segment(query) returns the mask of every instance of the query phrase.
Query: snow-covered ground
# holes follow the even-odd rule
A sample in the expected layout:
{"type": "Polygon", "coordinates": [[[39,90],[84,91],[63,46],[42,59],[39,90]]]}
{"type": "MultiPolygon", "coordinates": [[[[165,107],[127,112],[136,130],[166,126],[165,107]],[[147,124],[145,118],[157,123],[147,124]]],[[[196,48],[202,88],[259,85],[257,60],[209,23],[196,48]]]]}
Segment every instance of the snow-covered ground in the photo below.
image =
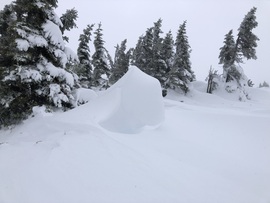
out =
{"type": "Polygon", "coordinates": [[[236,95],[218,91],[215,95],[205,94],[206,84],[202,82],[193,82],[191,92],[186,96],[171,92],[166,99],[161,98],[159,85],[156,80],[145,75],[133,67],[113,88],[97,95],[90,91],[83,90],[80,97],[88,98],[89,102],[70,111],[63,113],[45,113],[42,107],[35,109],[34,116],[13,129],[0,131],[0,203],[7,203],[113,203],[248,203],[270,203],[270,89],[249,88],[252,99],[245,102],[239,102],[236,95]]]}

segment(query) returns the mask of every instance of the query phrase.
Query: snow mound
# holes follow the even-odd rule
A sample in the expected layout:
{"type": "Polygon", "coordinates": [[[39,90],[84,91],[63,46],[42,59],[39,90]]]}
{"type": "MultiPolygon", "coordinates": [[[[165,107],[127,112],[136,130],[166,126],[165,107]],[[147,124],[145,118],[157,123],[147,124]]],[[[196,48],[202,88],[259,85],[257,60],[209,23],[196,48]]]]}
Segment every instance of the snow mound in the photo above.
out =
{"type": "Polygon", "coordinates": [[[152,77],[144,73],[137,68],[133,66],[129,68],[129,70],[121,79],[105,92],[106,93],[99,98],[99,100],[104,100],[98,102],[103,103],[105,101],[111,101],[110,109],[107,109],[106,113],[107,115],[102,118],[99,123],[102,127],[110,131],[124,133],[137,133],[143,128],[147,126],[158,126],[164,119],[164,107],[161,88],[159,81],[152,77]]]}
{"type": "Polygon", "coordinates": [[[75,97],[76,101],[75,102],[75,106],[86,103],[96,98],[97,98],[97,93],[94,91],[90,89],[83,88],[79,88],[78,90],[77,88],[75,95],[76,95],[75,97]]]}

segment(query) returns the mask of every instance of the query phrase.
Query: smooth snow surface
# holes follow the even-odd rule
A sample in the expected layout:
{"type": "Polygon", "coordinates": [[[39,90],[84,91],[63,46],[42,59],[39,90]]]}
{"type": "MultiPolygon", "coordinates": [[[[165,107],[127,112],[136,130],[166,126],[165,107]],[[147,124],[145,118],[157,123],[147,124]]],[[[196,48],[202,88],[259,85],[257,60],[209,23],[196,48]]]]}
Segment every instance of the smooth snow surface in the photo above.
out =
{"type": "Polygon", "coordinates": [[[103,95],[102,100],[109,101],[112,103],[113,107],[108,115],[108,117],[103,119],[100,123],[103,127],[107,129],[115,132],[134,133],[140,131],[143,127],[150,126],[156,126],[160,124],[164,119],[164,104],[161,92],[161,87],[159,82],[154,78],[147,75],[137,68],[135,67],[130,67],[129,71],[115,84],[106,92],[106,95],[103,95]]]}
{"type": "Polygon", "coordinates": [[[0,203],[89,203],[165,203],[270,203],[270,197],[270,89],[249,88],[252,100],[240,103],[235,95],[217,91],[215,95],[205,94],[206,84],[201,82],[194,82],[190,92],[186,97],[170,91],[166,99],[162,100],[154,93],[158,89],[153,80],[133,68],[121,81],[109,90],[98,96],[91,97],[88,103],[65,113],[46,113],[44,107],[35,108],[33,117],[13,129],[0,131],[0,203]],[[164,101],[165,115],[165,121],[155,128],[137,128],[140,123],[157,125],[162,119],[162,109],[158,106],[164,101]],[[151,115],[154,111],[148,106],[150,102],[159,113],[151,115]],[[140,83],[139,93],[133,84],[140,83]],[[119,127],[121,119],[129,120],[123,122],[124,127],[119,127]],[[130,106],[126,102],[133,102],[134,112],[130,106]],[[145,115],[145,120],[139,120],[141,114],[145,115]],[[148,91],[148,87],[152,87],[153,93],[148,91]],[[133,134],[126,128],[131,126],[133,134]],[[128,123],[135,121],[135,127],[128,123]],[[127,109],[121,109],[125,104],[127,109]]]}

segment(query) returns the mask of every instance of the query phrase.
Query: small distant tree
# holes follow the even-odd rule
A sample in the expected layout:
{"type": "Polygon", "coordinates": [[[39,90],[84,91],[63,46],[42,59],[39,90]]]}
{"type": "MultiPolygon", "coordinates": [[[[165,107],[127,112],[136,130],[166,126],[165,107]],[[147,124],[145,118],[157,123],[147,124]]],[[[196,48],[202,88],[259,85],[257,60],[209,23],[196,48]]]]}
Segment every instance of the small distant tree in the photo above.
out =
{"type": "Polygon", "coordinates": [[[268,83],[265,81],[261,84],[260,82],[259,87],[259,88],[266,87],[270,87],[268,83]]]}
{"type": "Polygon", "coordinates": [[[111,84],[113,84],[119,80],[128,70],[129,65],[130,61],[131,55],[132,50],[130,48],[126,53],[126,46],[127,40],[125,39],[121,44],[120,46],[118,45],[117,44],[115,54],[113,66],[111,71],[111,75],[109,80],[111,84]]]}
{"type": "Polygon", "coordinates": [[[184,23],[180,25],[177,35],[176,42],[175,41],[176,51],[174,56],[172,68],[168,74],[168,79],[166,82],[167,86],[173,89],[178,88],[182,90],[186,93],[187,93],[189,89],[188,87],[188,83],[194,81],[195,77],[194,73],[191,69],[191,64],[190,57],[191,49],[188,41],[188,37],[186,33],[186,21],[184,21],[184,23]]]}
{"type": "Polygon", "coordinates": [[[89,43],[91,40],[91,35],[92,35],[91,31],[93,30],[94,24],[90,25],[86,25],[88,26],[83,30],[83,34],[80,35],[79,40],[79,45],[77,51],[78,58],[79,60],[79,64],[76,70],[77,75],[78,73],[79,79],[82,85],[88,87],[90,87],[91,86],[92,70],[91,60],[89,43]]]}
{"type": "Polygon", "coordinates": [[[214,70],[211,66],[209,72],[207,79],[206,77],[206,81],[208,82],[207,87],[207,93],[208,93],[212,94],[214,90],[216,90],[218,86],[219,77],[218,72],[217,70],[214,70]]]}
{"type": "Polygon", "coordinates": [[[92,84],[94,87],[103,88],[108,88],[108,79],[110,76],[111,72],[110,61],[109,63],[108,53],[104,46],[104,42],[102,36],[103,36],[102,32],[101,23],[99,23],[98,26],[97,30],[94,32],[95,36],[94,43],[95,51],[93,55],[92,56],[92,65],[94,66],[93,75],[93,79],[92,84]]]}

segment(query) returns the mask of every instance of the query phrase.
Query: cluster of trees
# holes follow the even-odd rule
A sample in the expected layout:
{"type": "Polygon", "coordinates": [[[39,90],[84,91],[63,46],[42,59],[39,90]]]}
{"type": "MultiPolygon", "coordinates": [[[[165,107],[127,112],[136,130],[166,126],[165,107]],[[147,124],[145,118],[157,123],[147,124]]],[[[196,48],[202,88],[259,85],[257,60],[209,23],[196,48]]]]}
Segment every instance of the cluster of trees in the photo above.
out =
{"type": "Polygon", "coordinates": [[[175,42],[174,41],[171,31],[166,34],[164,38],[160,37],[163,32],[161,29],[162,21],[160,18],[157,22],[155,22],[153,27],[147,29],[144,35],[140,36],[138,42],[135,47],[127,50],[126,39],[116,46],[114,61],[104,46],[104,42],[102,38],[102,33],[101,24],[99,24],[97,29],[94,33],[94,39],[93,41],[95,49],[92,57],[89,48],[89,43],[91,40],[91,32],[94,25],[88,25],[79,38],[80,43],[77,51],[79,59],[79,64],[73,66],[73,70],[79,77],[79,79],[84,86],[91,88],[106,88],[113,84],[126,73],[130,64],[137,66],[139,68],[146,73],[158,79],[164,89],[170,88],[174,89],[178,88],[187,93],[188,91],[188,83],[195,80],[195,75],[191,68],[190,55],[191,50],[186,32],[186,20],[180,25],[175,42]]]}
{"type": "MultiPolygon", "coordinates": [[[[164,97],[168,88],[181,90],[186,94],[189,90],[189,83],[195,80],[195,75],[191,67],[190,55],[191,51],[186,30],[186,20],[181,24],[174,41],[171,30],[163,36],[161,18],[151,27],[147,29],[144,35],[140,36],[135,48],[127,49],[126,39],[116,46],[114,58],[112,58],[104,45],[102,25],[98,24],[94,31],[94,24],[86,26],[79,38],[79,45],[76,54],[64,45],[69,40],[64,32],[75,28],[78,15],[75,9],[68,10],[59,18],[54,11],[57,6],[57,0],[16,0],[0,11],[0,127],[19,123],[30,115],[34,106],[44,105],[50,110],[57,108],[67,109],[75,106],[74,93],[77,88],[83,87],[95,89],[105,89],[119,80],[127,71],[130,64],[135,65],[146,73],[158,79],[163,89],[164,97]],[[90,42],[93,42],[94,50],[90,51],[90,42]]],[[[240,80],[245,77],[236,64],[242,62],[243,57],[256,59],[255,49],[257,37],[250,31],[257,26],[255,15],[256,8],[253,8],[247,15],[241,25],[235,43],[231,30],[225,37],[225,41],[220,53],[220,62],[223,66],[223,76],[224,82],[235,81],[241,85],[240,80]]],[[[208,92],[212,92],[216,87],[215,78],[221,77],[212,68],[209,73],[208,92]]]]}
{"type": "Polygon", "coordinates": [[[266,87],[268,87],[269,89],[270,85],[265,81],[264,82],[259,84],[259,88],[266,87]]]}
{"type": "Polygon", "coordinates": [[[164,89],[170,88],[174,89],[178,88],[182,90],[186,93],[188,92],[188,83],[189,83],[195,80],[195,75],[191,68],[190,53],[191,51],[186,32],[186,20],[179,27],[176,38],[175,42],[174,42],[171,31],[166,34],[164,38],[160,36],[162,32],[161,27],[162,20],[160,19],[156,22],[155,22],[153,27],[147,29],[145,35],[140,37],[136,46],[133,52],[132,59],[131,63],[137,66],[143,71],[148,74],[158,79],[164,89]]]}
{"type": "Polygon", "coordinates": [[[218,76],[217,71],[210,70],[208,78],[208,87],[207,92],[211,94],[213,90],[217,88],[219,82],[225,83],[226,90],[230,92],[236,89],[231,87],[233,86],[239,89],[247,98],[248,96],[245,92],[244,86],[253,86],[252,81],[247,78],[240,64],[242,64],[244,59],[257,59],[256,53],[257,41],[260,39],[251,31],[258,26],[255,14],[257,9],[254,6],[246,15],[243,20],[239,27],[236,40],[234,39],[233,30],[231,30],[225,35],[224,44],[220,49],[219,60],[219,64],[222,64],[223,68],[223,74],[218,76]]]}

